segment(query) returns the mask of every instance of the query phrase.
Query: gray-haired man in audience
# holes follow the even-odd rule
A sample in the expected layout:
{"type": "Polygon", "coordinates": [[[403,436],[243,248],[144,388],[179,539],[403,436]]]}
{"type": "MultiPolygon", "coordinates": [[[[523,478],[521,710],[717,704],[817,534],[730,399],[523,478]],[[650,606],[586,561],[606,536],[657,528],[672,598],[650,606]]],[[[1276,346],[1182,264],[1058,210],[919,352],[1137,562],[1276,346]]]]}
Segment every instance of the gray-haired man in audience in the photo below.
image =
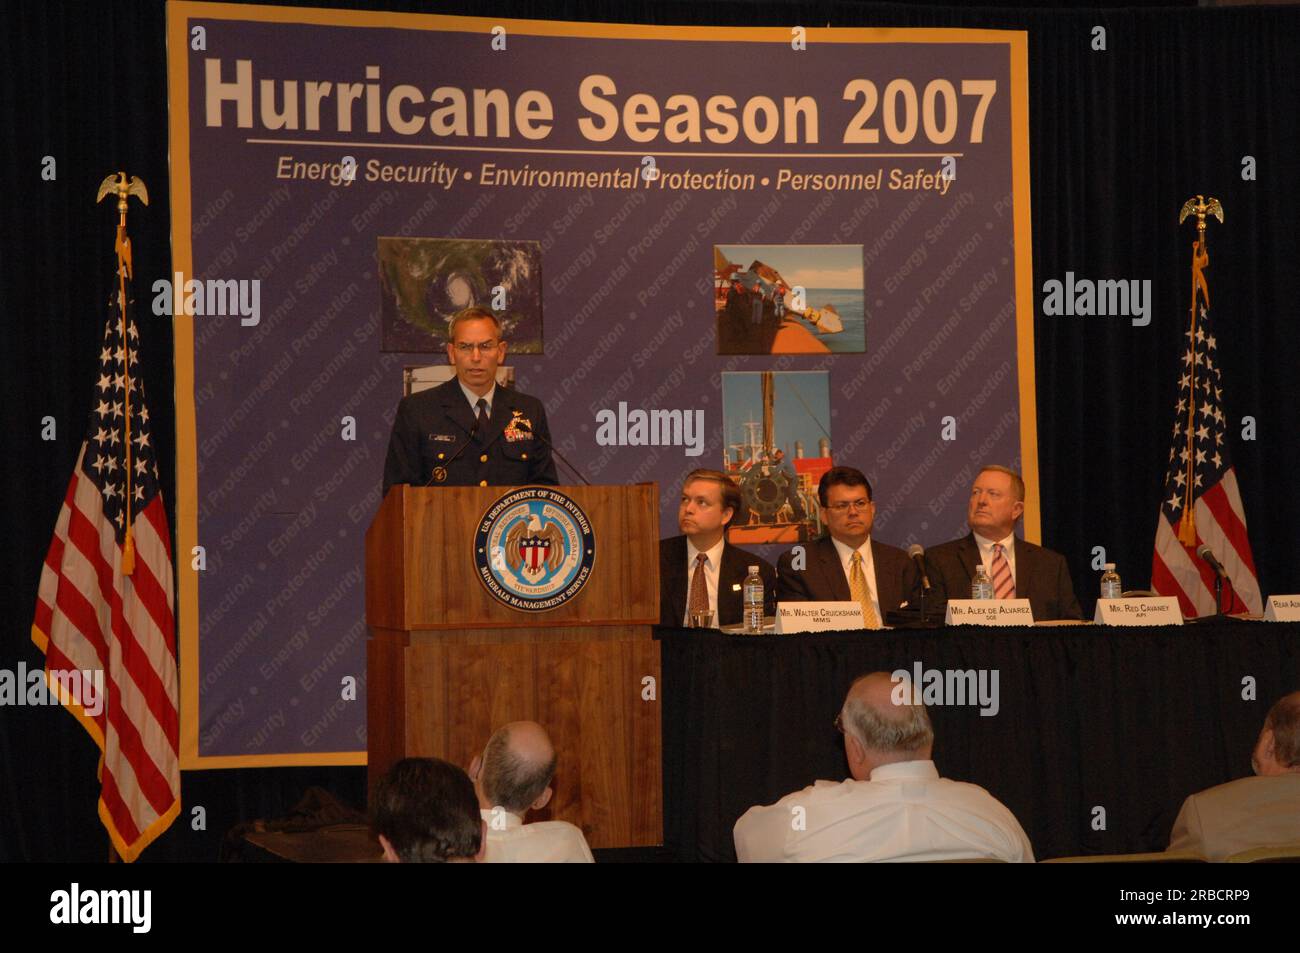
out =
{"type": "Polygon", "coordinates": [[[545,729],[535,722],[521,721],[507,724],[493,734],[481,756],[475,758],[470,768],[487,834],[486,863],[531,862],[554,863],[560,862],[592,863],[593,857],[580,828],[564,821],[523,822],[527,812],[541,810],[549,803],[553,793],[550,785],[556,769],[556,754],[545,729]]]}
{"type": "Polygon", "coordinates": [[[851,777],[843,782],[820,781],[773,804],[750,808],[734,826],[734,841],[740,862],[796,862],[933,861],[986,858],[1015,862],[1033,862],[1032,848],[1018,821],[1007,808],[980,786],[940,778],[932,759],[933,731],[925,706],[912,696],[911,682],[880,672],[858,678],[851,687],[835,724],[844,736],[844,749],[851,777]]]}

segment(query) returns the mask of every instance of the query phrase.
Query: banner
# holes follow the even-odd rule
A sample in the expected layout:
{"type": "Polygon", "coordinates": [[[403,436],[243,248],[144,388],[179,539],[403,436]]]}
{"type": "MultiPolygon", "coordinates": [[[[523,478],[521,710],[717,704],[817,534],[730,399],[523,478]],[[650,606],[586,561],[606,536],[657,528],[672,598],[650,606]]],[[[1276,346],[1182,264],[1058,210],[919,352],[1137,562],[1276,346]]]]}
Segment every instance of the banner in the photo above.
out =
{"type": "Polygon", "coordinates": [[[516,387],[544,401],[556,445],[593,483],[658,482],[663,535],[674,535],[681,478],[694,467],[723,467],[738,475],[754,514],[733,540],[770,556],[820,533],[815,482],[831,463],[858,466],[872,479],[878,509],[874,536],[896,545],[940,543],[964,532],[968,490],[981,462],[1019,466],[1028,482],[1024,535],[1038,540],[1025,37],[1023,32],[601,25],[175,2],[168,5],[174,276],[155,285],[153,310],[175,320],[183,768],[365,762],[364,532],[378,506],[387,439],[405,380],[445,361],[446,317],[473,302],[502,315],[516,387]]]}

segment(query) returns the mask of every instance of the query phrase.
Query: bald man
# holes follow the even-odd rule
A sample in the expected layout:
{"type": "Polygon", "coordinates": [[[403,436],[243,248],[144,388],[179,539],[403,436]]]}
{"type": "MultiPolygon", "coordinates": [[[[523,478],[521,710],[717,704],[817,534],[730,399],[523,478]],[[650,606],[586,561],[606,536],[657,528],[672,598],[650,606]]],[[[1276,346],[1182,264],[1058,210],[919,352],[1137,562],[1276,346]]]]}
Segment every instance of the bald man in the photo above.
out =
{"type": "Polygon", "coordinates": [[[1293,692],[1280,699],[1269,711],[1251,756],[1254,776],[1238,779],[1187,797],[1173,826],[1169,851],[1193,851],[1213,862],[1225,861],[1230,855],[1254,848],[1300,843],[1300,692],[1293,692]]]}
{"type": "Polygon", "coordinates": [[[545,729],[534,721],[520,721],[507,724],[493,734],[481,755],[472,760],[469,774],[474,783],[481,814],[486,826],[486,863],[593,863],[593,857],[582,831],[573,824],[563,821],[524,822],[527,812],[545,809],[553,794],[551,786],[556,767],[556,753],[545,729]]]}
{"type": "Polygon", "coordinates": [[[912,698],[912,684],[901,671],[892,675],[877,671],[853,682],[835,724],[842,734],[850,778],[840,782],[820,781],[769,806],[753,806],[736,823],[733,836],[740,862],[839,862],[936,861],[991,857],[1009,862],[1033,862],[1032,848],[1018,821],[1006,807],[979,786],[940,778],[931,757],[934,735],[925,705],[912,698]]]}

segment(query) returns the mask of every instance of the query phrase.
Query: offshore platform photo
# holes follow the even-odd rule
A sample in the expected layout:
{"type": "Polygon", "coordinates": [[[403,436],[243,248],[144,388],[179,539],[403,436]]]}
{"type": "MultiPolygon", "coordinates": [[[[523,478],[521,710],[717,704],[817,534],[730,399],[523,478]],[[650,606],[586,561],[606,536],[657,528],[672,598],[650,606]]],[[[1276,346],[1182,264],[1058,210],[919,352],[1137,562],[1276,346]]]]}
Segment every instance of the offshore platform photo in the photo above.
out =
{"type": "Polygon", "coordinates": [[[809,408],[807,417],[818,432],[816,457],[804,456],[804,440],[794,439],[790,455],[775,443],[774,434],[776,423],[776,375],[770,371],[761,372],[762,422],[751,419],[739,424],[739,440],[728,444],[725,468],[739,483],[747,512],[731,526],[728,538],[734,545],[789,544],[810,541],[823,533],[816,487],[822,475],[833,466],[829,436],[809,408]]]}

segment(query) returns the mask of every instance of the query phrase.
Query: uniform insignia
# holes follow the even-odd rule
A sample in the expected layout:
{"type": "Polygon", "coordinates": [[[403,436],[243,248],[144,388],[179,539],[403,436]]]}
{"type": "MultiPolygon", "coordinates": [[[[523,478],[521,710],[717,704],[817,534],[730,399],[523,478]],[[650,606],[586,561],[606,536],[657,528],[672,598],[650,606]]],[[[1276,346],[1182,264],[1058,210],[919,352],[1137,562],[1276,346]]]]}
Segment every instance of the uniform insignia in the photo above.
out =
{"type": "Polygon", "coordinates": [[[431,434],[430,436],[433,441],[438,442],[446,442],[451,443],[456,441],[455,435],[431,434]]]}
{"type": "Polygon", "coordinates": [[[523,440],[528,440],[532,438],[532,425],[530,420],[523,416],[522,411],[514,410],[512,419],[507,425],[503,433],[506,440],[512,442],[523,440]],[[519,429],[521,426],[528,429],[519,429]]]}

